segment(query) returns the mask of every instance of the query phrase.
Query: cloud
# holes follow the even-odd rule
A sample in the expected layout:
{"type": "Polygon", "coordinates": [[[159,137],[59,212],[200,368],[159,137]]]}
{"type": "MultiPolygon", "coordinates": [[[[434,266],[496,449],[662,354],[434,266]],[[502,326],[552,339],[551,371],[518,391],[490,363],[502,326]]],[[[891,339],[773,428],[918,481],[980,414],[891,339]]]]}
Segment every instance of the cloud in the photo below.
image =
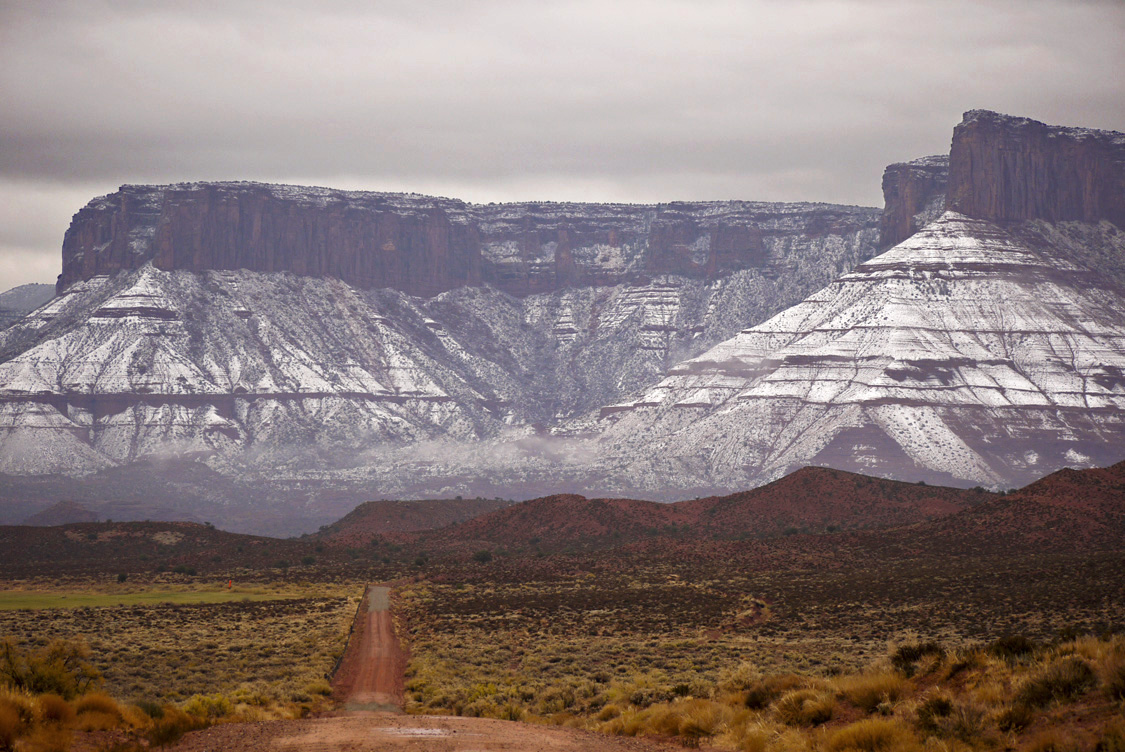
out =
{"type": "Polygon", "coordinates": [[[749,2],[658,0],[528,2],[484,0],[477,2],[399,2],[323,4],[227,2],[9,2],[0,7],[0,177],[8,185],[40,186],[41,200],[59,202],[57,208],[37,210],[4,231],[24,239],[16,245],[56,256],[65,221],[49,229],[31,225],[77,211],[71,187],[204,179],[282,180],[375,189],[438,192],[472,200],[544,199],[645,201],[720,198],[816,200],[879,205],[879,178],[886,163],[944,151],[963,110],[984,107],[1066,124],[1125,129],[1125,7],[1115,2],[806,0],[749,2]]]}

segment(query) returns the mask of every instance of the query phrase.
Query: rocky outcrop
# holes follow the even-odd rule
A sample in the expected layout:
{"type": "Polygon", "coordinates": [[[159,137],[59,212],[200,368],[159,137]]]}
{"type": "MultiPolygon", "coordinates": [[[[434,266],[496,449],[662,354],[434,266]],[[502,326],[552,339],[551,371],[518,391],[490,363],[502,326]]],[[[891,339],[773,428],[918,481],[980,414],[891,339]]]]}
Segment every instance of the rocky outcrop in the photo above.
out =
{"type": "Polygon", "coordinates": [[[891,164],[885,169],[882,184],[885,205],[880,225],[880,249],[885,250],[901,242],[938,217],[944,211],[949,172],[949,156],[937,155],[902,163],[891,164]]]}
{"type": "Polygon", "coordinates": [[[848,244],[871,233],[878,223],[879,210],[820,204],[779,204],[748,202],[677,203],[654,205],[547,203],[472,205],[454,200],[407,194],[373,193],[251,183],[198,183],[163,186],[124,186],[116,193],[93,200],[76,214],[64,238],[59,293],[77,281],[134,269],[150,262],[163,271],[245,270],[334,277],[362,289],[390,288],[426,298],[454,288],[486,283],[511,294],[522,296],[570,287],[642,283],[664,273],[709,280],[742,268],[769,269],[778,249],[833,236],[848,244]]]}
{"type": "Polygon", "coordinates": [[[963,120],[954,130],[950,159],[947,208],[968,216],[1000,223],[1029,220],[1098,222],[1105,219],[1125,229],[1125,133],[1048,125],[1029,119],[1008,116],[982,109],[966,112],[963,120]]]}

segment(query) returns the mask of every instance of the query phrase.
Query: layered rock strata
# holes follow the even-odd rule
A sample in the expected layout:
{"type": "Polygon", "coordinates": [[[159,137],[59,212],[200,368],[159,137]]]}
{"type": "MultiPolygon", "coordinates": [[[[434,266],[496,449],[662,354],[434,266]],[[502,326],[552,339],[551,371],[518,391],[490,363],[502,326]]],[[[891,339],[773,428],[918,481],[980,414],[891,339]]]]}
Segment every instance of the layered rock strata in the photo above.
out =
{"type": "Polygon", "coordinates": [[[250,183],[197,183],[162,186],[123,186],[118,192],[94,200],[76,214],[63,241],[63,268],[57,284],[59,293],[77,281],[139,268],[148,262],[165,271],[245,270],[334,277],[362,289],[391,288],[424,298],[459,287],[487,284],[517,296],[575,287],[643,283],[664,274],[714,280],[739,269],[768,269],[777,251],[832,237],[851,243],[877,228],[879,210],[821,204],[775,204],[755,202],[676,203],[656,205],[545,203],[472,205],[460,201],[409,194],[376,193],[250,183]]]}
{"type": "Polygon", "coordinates": [[[949,155],[937,155],[902,163],[891,164],[885,169],[882,182],[885,207],[880,224],[880,248],[884,250],[898,244],[941,215],[945,208],[949,169],[949,155]]]}
{"type": "MultiPolygon", "coordinates": [[[[1011,486],[1070,464],[1109,464],[1125,447],[1125,312],[1120,291],[1093,270],[1067,262],[1024,243],[998,225],[949,212],[903,243],[865,263],[797,306],[672,369],[668,377],[637,400],[610,408],[603,441],[613,443],[634,477],[652,478],[656,487],[705,478],[728,488],[762,481],[811,463],[901,478],[1011,486]]],[[[1117,239],[1116,252],[1125,253],[1125,240],[1117,239]]]]}
{"type": "Polygon", "coordinates": [[[1096,222],[1105,220],[1125,229],[1125,134],[1119,132],[1047,125],[1031,119],[1014,117],[984,110],[968,111],[954,131],[950,155],[947,208],[969,216],[1000,223],[1031,220],[1096,222]]]}
{"type": "Polygon", "coordinates": [[[48,305],[0,336],[0,472],[79,472],[153,456],[200,454],[267,467],[318,467],[362,463],[376,448],[440,440],[468,442],[551,423],[617,400],[658,380],[668,367],[791,304],[873,253],[876,230],[870,225],[848,236],[766,238],[763,267],[730,272],[710,280],[663,274],[646,283],[570,287],[517,297],[488,286],[464,286],[430,298],[413,297],[395,289],[361,289],[337,278],[241,270],[163,271],[150,262],[136,269],[73,283],[48,305]]]}

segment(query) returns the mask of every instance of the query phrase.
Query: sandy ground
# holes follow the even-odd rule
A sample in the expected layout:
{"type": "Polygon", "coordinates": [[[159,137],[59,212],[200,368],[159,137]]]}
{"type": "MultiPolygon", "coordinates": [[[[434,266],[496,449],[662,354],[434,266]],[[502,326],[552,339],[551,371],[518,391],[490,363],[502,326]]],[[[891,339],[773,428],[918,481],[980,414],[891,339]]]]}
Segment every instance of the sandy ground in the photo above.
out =
{"type": "Polygon", "coordinates": [[[218,752],[222,750],[345,752],[524,752],[607,752],[676,750],[682,747],[634,739],[618,739],[576,730],[486,719],[439,716],[414,716],[402,714],[405,656],[395,636],[389,602],[390,588],[375,586],[370,587],[358,612],[353,634],[333,683],[344,710],[340,715],[304,720],[227,724],[189,734],[173,748],[178,752],[218,752]]]}
{"type": "Polygon", "coordinates": [[[287,752],[306,750],[313,752],[487,752],[649,752],[682,750],[682,746],[661,744],[635,739],[620,739],[577,730],[486,719],[439,716],[410,716],[385,712],[362,711],[345,716],[251,724],[229,724],[190,734],[174,749],[178,752],[216,752],[220,750],[253,750],[287,752]]]}

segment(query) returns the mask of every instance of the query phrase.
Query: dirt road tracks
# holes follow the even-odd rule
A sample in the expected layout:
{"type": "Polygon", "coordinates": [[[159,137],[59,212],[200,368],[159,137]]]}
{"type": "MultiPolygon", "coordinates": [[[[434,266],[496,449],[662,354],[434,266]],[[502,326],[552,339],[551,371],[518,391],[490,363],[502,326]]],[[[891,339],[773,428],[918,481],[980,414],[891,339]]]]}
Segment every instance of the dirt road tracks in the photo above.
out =
{"type": "Polygon", "coordinates": [[[401,711],[403,706],[404,677],[406,658],[395,634],[390,602],[390,588],[383,586],[370,586],[360,606],[351,639],[333,681],[336,696],[344,705],[345,711],[401,711]]]}
{"type": "Polygon", "coordinates": [[[402,715],[404,683],[405,655],[394,633],[389,587],[373,586],[368,588],[358,611],[352,636],[332,684],[345,712],[338,716],[302,720],[225,724],[189,734],[173,749],[177,752],[214,752],[218,750],[245,750],[249,752],[407,752],[653,752],[675,750],[682,748],[635,739],[617,739],[583,731],[486,719],[439,716],[402,715]]]}

